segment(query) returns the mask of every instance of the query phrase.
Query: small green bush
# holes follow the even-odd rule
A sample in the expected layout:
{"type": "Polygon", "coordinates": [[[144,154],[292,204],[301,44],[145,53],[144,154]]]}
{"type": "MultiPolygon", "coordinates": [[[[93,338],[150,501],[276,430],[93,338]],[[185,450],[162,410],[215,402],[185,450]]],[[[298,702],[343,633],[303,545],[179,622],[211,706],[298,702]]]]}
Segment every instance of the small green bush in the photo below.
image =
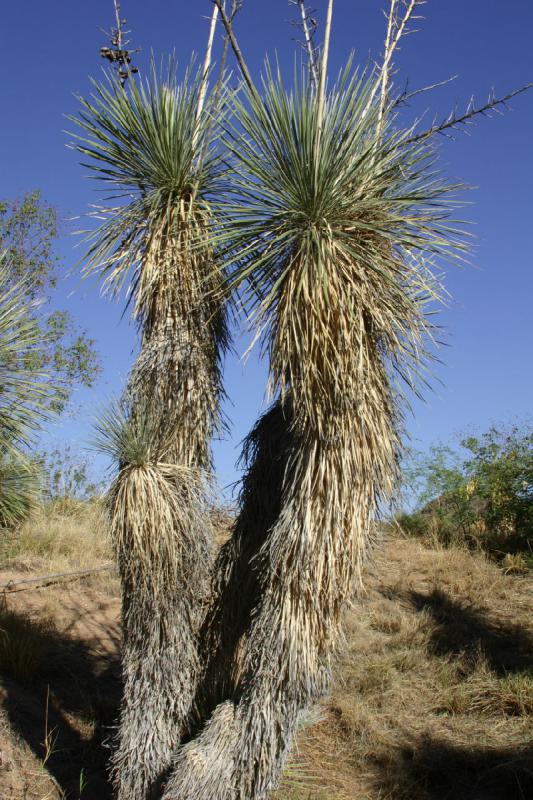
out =
{"type": "Polygon", "coordinates": [[[405,533],[447,546],[454,544],[465,544],[472,549],[481,549],[500,559],[504,559],[507,554],[523,554],[523,560],[528,564],[533,556],[533,431],[515,426],[507,431],[493,427],[480,437],[471,436],[460,441],[460,451],[444,446],[432,447],[428,455],[412,457],[405,470],[405,482],[417,495],[414,513],[398,515],[397,520],[405,533]]]}

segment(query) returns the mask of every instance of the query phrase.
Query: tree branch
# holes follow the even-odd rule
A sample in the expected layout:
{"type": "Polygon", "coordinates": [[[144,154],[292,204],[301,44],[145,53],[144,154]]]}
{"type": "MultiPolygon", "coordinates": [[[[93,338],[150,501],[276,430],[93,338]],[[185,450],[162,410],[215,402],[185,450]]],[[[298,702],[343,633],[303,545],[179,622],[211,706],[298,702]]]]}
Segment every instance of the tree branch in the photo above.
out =
{"type": "Polygon", "coordinates": [[[496,98],[492,91],[487,102],[482,107],[475,108],[473,96],[469,103],[465,114],[457,116],[454,109],[446,119],[439,123],[434,124],[429,128],[405,140],[402,144],[411,144],[434,135],[443,133],[447,130],[453,129],[461,125],[468,125],[473,118],[480,115],[485,115],[492,110],[499,110],[500,106],[506,106],[511,99],[533,88],[533,83],[529,83],[518,89],[511,92],[500,98],[496,98]]]}
{"type": "Polygon", "coordinates": [[[114,6],[116,21],[117,46],[118,50],[122,50],[122,26],[120,12],[120,0],[114,0],[114,6]]]}
{"type": "Polygon", "coordinates": [[[56,573],[31,579],[27,579],[19,581],[9,581],[5,584],[0,585],[0,590],[4,595],[36,588],[43,588],[57,583],[71,580],[75,580],[105,571],[116,571],[117,568],[115,564],[105,564],[95,568],[82,570],[78,570],[61,573],[56,573]]]}
{"type": "Polygon", "coordinates": [[[394,101],[391,108],[394,108],[400,105],[406,104],[409,100],[418,95],[434,89],[439,88],[457,79],[459,77],[457,74],[436,83],[422,87],[411,92],[407,92],[407,83],[405,89],[394,101]]]}
{"type": "MultiPolygon", "coordinates": [[[[224,37],[224,41],[220,63],[218,79],[214,91],[213,106],[214,114],[217,114],[218,109],[221,96],[222,88],[226,66],[229,48],[229,38],[226,31],[224,37]]],[[[232,3],[229,20],[232,25],[233,20],[240,7],[240,3],[239,0],[232,0],[232,3]]],[[[210,131],[213,124],[213,118],[210,124],[210,131]]]]}
{"type": "Polygon", "coordinates": [[[385,101],[388,91],[388,85],[390,74],[390,60],[392,56],[392,51],[391,47],[392,43],[393,32],[397,25],[396,9],[398,0],[391,0],[387,23],[387,30],[385,42],[385,49],[383,65],[381,71],[381,78],[379,122],[379,126],[381,129],[385,106],[385,101]]]}
{"type": "Polygon", "coordinates": [[[313,35],[316,25],[310,24],[307,10],[305,6],[305,0],[291,0],[291,3],[297,5],[300,10],[302,20],[301,25],[304,34],[305,44],[308,56],[309,66],[309,72],[311,77],[311,81],[315,91],[318,86],[318,69],[316,61],[316,52],[313,46],[313,35]]]}
{"type": "Polygon", "coordinates": [[[251,76],[232,28],[232,22],[228,17],[225,11],[223,0],[212,0],[215,5],[217,6],[229,40],[233,51],[237,60],[242,75],[250,91],[255,94],[257,93],[252,80],[251,76]]]}
{"type": "Polygon", "coordinates": [[[404,0],[405,12],[402,20],[398,23],[397,9],[399,0],[391,0],[389,12],[387,16],[387,29],[383,62],[378,76],[370,94],[366,109],[370,108],[379,90],[380,94],[380,102],[378,132],[382,129],[388,94],[393,55],[401,39],[407,32],[407,26],[417,6],[424,4],[427,0],[404,0]]]}
{"type": "Polygon", "coordinates": [[[218,7],[214,4],[210,25],[208,40],[202,74],[202,81],[198,98],[198,102],[196,120],[199,121],[203,110],[207,90],[208,78],[211,62],[212,50],[215,32],[219,11],[218,7]]]}
{"type": "Polygon", "coordinates": [[[123,26],[127,22],[121,16],[120,0],[113,0],[115,15],[115,19],[116,27],[112,29],[110,33],[103,31],[105,35],[109,37],[111,46],[104,46],[100,48],[100,55],[117,68],[117,75],[122,86],[124,86],[126,80],[139,70],[135,67],[131,66],[131,58],[132,54],[139,51],[128,49],[129,41],[124,38],[131,31],[124,31],[123,26]]]}

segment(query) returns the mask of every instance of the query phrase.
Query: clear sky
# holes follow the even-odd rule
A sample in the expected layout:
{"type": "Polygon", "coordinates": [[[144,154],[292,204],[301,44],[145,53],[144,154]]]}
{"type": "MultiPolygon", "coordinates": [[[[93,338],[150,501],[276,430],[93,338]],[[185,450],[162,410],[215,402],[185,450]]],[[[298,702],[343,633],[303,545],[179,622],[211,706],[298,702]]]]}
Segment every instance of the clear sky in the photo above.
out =
{"type": "MultiPolygon", "coordinates": [[[[442,145],[442,164],[447,175],[476,187],[466,198],[471,203],[461,215],[470,221],[476,238],[471,267],[449,269],[445,282],[452,298],[440,317],[449,344],[441,350],[435,391],[413,404],[414,416],[407,419],[414,444],[422,449],[435,440],[447,441],[459,431],[487,428],[493,421],[530,419],[533,393],[532,252],[533,218],[533,91],[512,101],[512,110],[491,120],[480,119],[475,127],[442,145]]],[[[63,116],[78,110],[74,94],[89,92],[88,75],[101,75],[100,46],[107,43],[101,28],[109,29],[113,22],[113,0],[30,0],[3,3],[0,37],[0,176],[0,197],[13,198],[33,188],[41,189],[46,200],[58,207],[63,221],[58,249],[66,273],[54,301],[58,307],[68,307],[97,342],[105,371],[94,390],[79,390],[75,396],[76,413],[64,418],[47,434],[50,441],[68,440],[77,451],[90,436],[90,420],[95,406],[120,391],[135,352],[136,332],[122,316],[122,305],[100,298],[97,282],[81,282],[74,266],[81,253],[73,233],[81,222],[68,221],[87,212],[89,204],[98,200],[93,183],[87,180],[63,131],[69,124],[63,116]]],[[[443,117],[456,101],[463,108],[472,93],[483,102],[492,86],[499,95],[533,80],[533,2],[527,0],[431,0],[423,8],[419,32],[405,39],[397,61],[396,84],[416,88],[459,74],[455,82],[422,97],[412,113],[428,108],[428,121],[437,112],[443,117]]],[[[203,55],[211,6],[210,0],[121,0],[134,46],[143,48],[135,63],[146,66],[151,49],[158,56],[175,50],[182,65],[187,62],[193,49],[203,55]]],[[[240,442],[264,405],[265,367],[254,354],[245,365],[241,362],[247,338],[236,339],[236,355],[229,358],[225,369],[231,437],[214,445],[220,485],[236,480],[235,464],[240,442]]],[[[289,79],[292,71],[296,33],[289,23],[296,15],[286,0],[246,0],[235,29],[252,72],[257,77],[265,54],[277,55],[289,79]]],[[[331,75],[335,74],[353,49],[361,64],[379,56],[384,35],[383,0],[336,0],[332,33],[331,75]]],[[[326,0],[313,0],[319,22],[323,21],[326,0]]]]}

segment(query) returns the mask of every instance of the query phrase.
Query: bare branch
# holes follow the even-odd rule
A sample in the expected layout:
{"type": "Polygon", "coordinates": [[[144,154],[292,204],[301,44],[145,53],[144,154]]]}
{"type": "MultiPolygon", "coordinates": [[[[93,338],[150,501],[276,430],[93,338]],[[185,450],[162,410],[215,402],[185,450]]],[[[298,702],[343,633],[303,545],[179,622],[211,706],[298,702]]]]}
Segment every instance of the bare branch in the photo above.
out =
{"type": "Polygon", "coordinates": [[[392,55],[392,44],[394,31],[397,27],[397,4],[398,0],[391,0],[389,12],[387,20],[387,30],[385,42],[384,60],[381,70],[380,110],[379,115],[379,125],[381,126],[385,108],[385,99],[388,93],[388,85],[390,73],[390,62],[392,55]]]}
{"type": "Polygon", "coordinates": [[[215,5],[217,6],[230,43],[240,68],[243,77],[248,87],[252,93],[256,94],[256,92],[251,76],[232,28],[232,22],[225,12],[223,0],[212,0],[215,5]]]}
{"type": "Polygon", "coordinates": [[[533,83],[529,83],[518,89],[511,92],[500,98],[495,98],[493,91],[489,96],[488,101],[482,106],[476,109],[473,96],[469,102],[465,113],[458,117],[455,109],[450,113],[446,119],[439,123],[435,123],[428,129],[412,136],[404,141],[403,144],[410,144],[437,134],[443,134],[447,130],[454,129],[462,125],[468,125],[474,117],[487,114],[491,111],[499,111],[500,107],[506,107],[507,103],[513,98],[533,88],[533,83]]]}
{"type": "Polygon", "coordinates": [[[379,131],[382,128],[386,105],[388,99],[390,76],[394,53],[402,37],[407,31],[407,26],[417,6],[423,4],[426,0],[404,0],[405,4],[405,12],[401,21],[398,21],[398,0],[391,0],[390,8],[387,21],[387,30],[383,63],[381,70],[381,80],[375,85],[375,91],[380,82],[380,99],[379,122],[379,131]]]}
{"type": "Polygon", "coordinates": [[[120,0],[113,0],[113,4],[115,7],[115,17],[117,24],[116,30],[117,32],[117,46],[119,50],[122,50],[122,21],[120,18],[120,0]]]}
{"type": "MultiPolygon", "coordinates": [[[[219,83],[217,86],[218,89],[222,81],[222,77],[225,71],[230,42],[227,32],[225,32],[223,50],[220,64],[219,77],[219,83]]],[[[229,20],[231,25],[233,25],[234,18],[243,5],[243,0],[232,0],[232,2],[229,20]]]]}
{"type": "Polygon", "coordinates": [[[309,72],[314,89],[316,90],[318,86],[318,67],[316,57],[316,49],[313,43],[314,32],[316,29],[316,21],[309,17],[309,12],[305,5],[305,0],[290,0],[291,4],[299,6],[301,16],[301,27],[303,31],[308,58],[309,68],[309,72]]]}
{"type": "Polygon", "coordinates": [[[123,26],[127,22],[121,16],[120,0],[113,0],[114,4],[115,18],[115,26],[110,33],[103,31],[110,41],[110,46],[104,46],[100,48],[100,55],[107,60],[113,65],[117,67],[117,74],[121,84],[124,85],[127,79],[133,74],[139,72],[136,67],[131,66],[131,58],[132,54],[139,51],[128,49],[129,40],[123,38],[131,31],[124,31],[123,26]]]}
{"type": "MultiPolygon", "coordinates": [[[[199,160],[203,162],[211,139],[211,135],[219,109],[222,96],[222,91],[229,47],[229,38],[226,31],[224,37],[224,41],[217,82],[214,89],[212,105],[213,111],[209,124],[207,134],[204,140],[204,146],[199,160]]],[[[235,16],[242,6],[242,0],[232,0],[232,3],[229,20],[231,25],[235,16]]]]}
{"type": "Polygon", "coordinates": [[[0,585],[0,591],[3,595],[37,588],[43,588],[57,583],[71,580],[75,580],[105,571],[116,571],[116,564],[105,564],[95,568],[82,570],[78,570],[61,573],[55,573],[31,579],[27,579],[19,581],[9,581],[5,584],[0,585]]]}
{"type": "Polygon", "coordinates": [[[407,28],[408,22],[413,18],[413,12],[417,6],[424,4],[427,0],[404,0],[405,12],[402,20],[398,22],[398,0],[391,0],[389,12],[387,16],[387,30],[385,42],[385,48],[382,65],[369,97],[365,111],[370,108],[379,90],[380,93],[380,110],[378,131],[381,131],[387,102],[393,55],[399,44],[401,38],[408,33],[407,28]]]}
{"type": "Polygon", "coordinates": [[[116,26],[117,40],[116,45],[121,51],[122,47],[122,23],[120,15],[120,0],[114,0],[114,6],[116,22],[116,26]]]}
{"type": "Polygon", "coordinates": [[[444,80],[422,87],[411,92],[407,92],[407,83],[406,85],[406,89],[397,97],[392,105],[392,108],[406,104],[409,100],[418,95],[443,86],[456,80],[459,76],[456,74],[444,80]]]}
{"type": "MultiPolygon", "coordinates": [[[[214,101],[213,105],[214,109],[218,109],[218,104],[221,92],[226,66],[230,42],[227,31],[224,36],[224,41],[222,53],[219,70],[219,75],[214,94],[214,101]]],[[[232,3],[229,20],[232,25],[235,16],[242,6],[242,0],[232,0],[232,3]]]]}

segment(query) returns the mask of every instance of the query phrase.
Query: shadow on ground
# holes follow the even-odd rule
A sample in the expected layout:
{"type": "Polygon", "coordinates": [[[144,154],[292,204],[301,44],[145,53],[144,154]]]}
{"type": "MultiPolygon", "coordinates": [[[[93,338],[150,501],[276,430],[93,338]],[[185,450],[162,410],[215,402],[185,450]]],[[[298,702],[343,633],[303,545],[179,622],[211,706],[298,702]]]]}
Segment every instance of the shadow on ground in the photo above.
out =
{"type": "MultiPolygon", "coordinates": [[[[2,660],[0,647],[0,668],[6,712],[12,729],[24,739],[40,762],[46,759],[46,768],[68,800],[109,800],[111,793],[106,774],[107,740],[116,717],[120,694],[119,642],[115,628],[99,630],[101,639],[109,638],[115,645],[99,655],[95,646],[12,610],[0,612],[0,632],[7,630],[30,641],[37,661],[32,664],[24,661],[24,650],[19,647],[20,662],[2,660]],[[80,777],[85,786],[80,793],[80,777]]],[[[459,744],[434,736],[413,737],[413,731],[403,730],[403,742],[388,752],[386,763],[374,762],[375,796],[406,800],[526,800],[533,798],[533,741],[520,741],[505,747],[489,747],[475,741],[459,744]]],[[[497,675],[533,670],[533,637],[528,630],[507,620],[493,618],[483,610],[454,597],[439,588],[427,593],[413,591],[397,599],[418,611],[430,614],[432,621],[429,648],[437,656],[463,656],[471,652],[474,660],[481,652],[497,675]]],[[[79,617],[88,613],[80,606],[79,617]]]]}
{"type": "Polygon", "coordinates": [[[528,800],[533,797],[533,746],[531,742],[513,747],[500,749],[477,746],[461,747],[429,737],[425,737],[411,745],[401,748],[397,768],[392,775],[389,764],[387,771],[387,785],[380,783],[379,788],[387,797],[402,798],[417,797],[426,800],[528,800]]]}
{"type": "MultiPolygon", "coordinates": [[[[3,690],[5,711],[13,731],[24,739],[60,789],[69,800],[106,800],[112,796],[106,774],[108,750],[105,745],[116,717],[120,696],[120,670],[118,642],[114,653],[96,654],[87,643],[14,611],[4,609],[0,614],[0,631],[14,642],[7,653],[3,649],[0,661],[0,674],[3,690]]],[[[117,633],[111,629],[103,632],[113,641],[117,633]]],[[[79,615],[86,614],[86,610],[80,608],[79,615]]]]}
{"type": "MultiPolygon", "coordinates": [[[[375,795],[398,800],[529,800],[533,797],[533,736],[519,738],[507,746],[490,746],[478,740],[455,742],[451,739],[427,733],[417,737],[411,730],[403,729],[398,746],[392,748],[382,762],[378,756],[375,761],[375,795]]],[[[455,658],[467,671],[470,659],[473,669],[482,657],[494,675],[502,678],[510,674],[533,674],[533,636],[530,629],[507,618],[499,617],[439,588],[427,592],[415,591],[401,593],[385,590],[382,594],[429,616],[429,653],[434,656],[455,658]]],[[[505,719],[495,723],[494,719],[487,719],[486,725],[505,724],[505,719]]]]}
{"type": "Polygon", "coordinates": [[[515,673],[533,670],[533,636],[529,630],[513,622],[492,619],[482,610],[452,597],[441,589],[435,589],[429,594],[412,591],[408,598],[413,606],[419,611],[425,610],[430,613],[435,623],[431,637],[431,648],[435,655],[443,656],[447,655],[458,656],[464,654],[483,655],[492,670],[500,676],[511,672],[515,673]]]}

